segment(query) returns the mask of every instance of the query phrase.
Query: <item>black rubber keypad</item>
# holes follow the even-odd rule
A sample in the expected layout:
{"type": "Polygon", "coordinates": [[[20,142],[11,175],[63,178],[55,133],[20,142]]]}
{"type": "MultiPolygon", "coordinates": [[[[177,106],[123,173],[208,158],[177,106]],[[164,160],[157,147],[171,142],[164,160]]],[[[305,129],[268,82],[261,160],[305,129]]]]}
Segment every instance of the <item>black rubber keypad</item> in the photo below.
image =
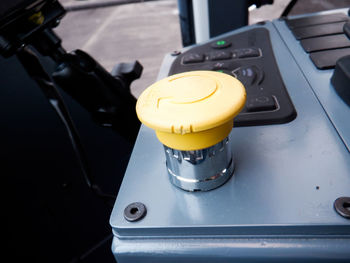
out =
{"type": "Polygon", "coordinates": [[[334,49],[338,49],[346,47],[350,47],[350,39],[345,36],[345,34],[337,34],[339,35],[324,36],[312,38],[305,39],[301,40],[301,44],[305,51],[309,53],[317,51],[334,49]]]}
{"type": "Polygon", "coordinates": [[[287,19],[286,22],[289,28],[291,29],[308,26],[326,24],[334,23],[339,22],[346,21],[350,20],[348,16],[342,13],[333,13],[335,14],[321,15],[309,16],[301,18],[293,19],[287,19]]]}
{"type": "Polygon", "coordinates": [[[338,59],[343,56],[349,54],[350,44],[350,37],[349,39],[346,25],[349,25],[350,18],[346,15],[342,13],[334,13],[334,14],[310,16],[303,18],[291,19],[287,19],[286,22],[288,26],[293,33],[296,39],[300,40],[300,43],[304,50],[308,53],[311,60],[317,68],[321,70],[334,68],[338,59]]]}
{"type": "Polygon", "coordinates": [[[341,48],[343,49],[325,50],[327,51],[314,52],[310,54],[310,58],[317,68],[323,70],[323,69],[327,69],[334,68],[338,59],[345,56],[350,54],[350,48],[341,48]]]}
{"type": "Polygon", "coordinates": [[[204,57],[203,54],[194,53],[191,53],[187,54],[187,55],[183,57],[183,62],[184,64],[197,63],[202,62],[204,61],[204,57]]]}
{"type": "Polygon", "coordinates": [[[313,37],[325,36],[330,35],[341,34],[343,33],[343,29],[345,22],[339,22],[337,23],[325,24],[310,26],[302,27],[294,29],[293,28],[293,32],[297,40],[305,39],[313,37]]]}
{"type": "Polygon", "coordinates": [[[245,126],[275,124],[288,122],[292,120],[296,117],[296,112],[282,80],[275,60],[270,41],[269,32],[264,28],[256,28],[237,34],[232,35],[216,41],[194,47],[179,56],[173,63],[170,70],[169,75],[184,72],[198,70],[209,70],[216,71],[228,74],[236,78],[242,82],[246,89],[247,95],[247,101],[245,106],[241,112],[235,119],[235,126],[245,126]],[[191,59],[189,63],[187,58],[192,58],[194,53],[203,60],[191,59]]]}

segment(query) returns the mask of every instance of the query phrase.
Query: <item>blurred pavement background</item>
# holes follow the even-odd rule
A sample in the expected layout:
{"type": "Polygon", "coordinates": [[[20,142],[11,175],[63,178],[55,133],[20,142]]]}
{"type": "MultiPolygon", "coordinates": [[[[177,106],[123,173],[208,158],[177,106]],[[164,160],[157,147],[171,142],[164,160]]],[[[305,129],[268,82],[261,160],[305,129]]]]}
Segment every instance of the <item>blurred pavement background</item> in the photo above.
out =
{"type": "MultiPolygon", "coordinates": [[[[177,5],[177,0],[160,0],[156,1],[128,0],[59,0],[69,11],[55,31],[62,38],[64,47],[69,51],[76,49],[81,49],[89,53],[101,64],[110,71],[116,63],[139,60],[144,67],[141,79],[134,81],[131,87],[132,92],[137,98],[141,92],[155,81],[163,58],[166,53],[182,48],[180,28],[177,5]],[[97,8],[96,6],[104,4],[104,7],[97,8]]],[[[290,15],[308,13],[337,8],[350,7],[350,0],[300,0],[291,11],[290,15]]],[[[249,13],[249,23],[253,24],[260,21],[278,18],[291,0],[274,0],[274,5],[266,5],[249,13]]]]}

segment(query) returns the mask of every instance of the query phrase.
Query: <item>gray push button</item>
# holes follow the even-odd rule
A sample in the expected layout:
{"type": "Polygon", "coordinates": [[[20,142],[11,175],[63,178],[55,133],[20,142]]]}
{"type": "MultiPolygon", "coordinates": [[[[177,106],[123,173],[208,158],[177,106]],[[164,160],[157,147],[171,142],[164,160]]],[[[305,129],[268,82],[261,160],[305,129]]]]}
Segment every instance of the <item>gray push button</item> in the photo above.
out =
{"type": "Polygon", "coordinates": [[[260,54],[259,49],[255,48],[246,48],[238,50],[237,49],[237,54],[238,58],[245,58],[256,57],[260,56],[260,54]]]}
{"type": "Polygon", "coordinates": [[[209,53],[209,60],[213,61],[218,60],[222,60],[231,59],[232,57],[232,53],[228,51],[216,51],[209,53]]]}
{"type": "Polygon", "coordinates": [[[249,112],[270,111],[276,109],[276,105],[274,99],[270,96],[261,96],[259,97],[248,99],[246,107],[249,112]]]}

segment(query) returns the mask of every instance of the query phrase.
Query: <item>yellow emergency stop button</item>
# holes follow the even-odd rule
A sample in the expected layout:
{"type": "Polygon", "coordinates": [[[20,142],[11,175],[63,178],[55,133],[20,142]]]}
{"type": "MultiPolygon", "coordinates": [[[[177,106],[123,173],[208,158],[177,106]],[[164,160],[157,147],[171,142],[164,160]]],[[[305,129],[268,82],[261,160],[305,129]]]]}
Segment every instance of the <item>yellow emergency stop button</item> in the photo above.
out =
{"type": "Polygon", "coordinates": [[[246,98],[246,94],[245,89],[241,82],[229,75],[223,73],[210,71],[193,71],[170,76],[155,83],[149,87],[142,93],[137,102],[136,109],[138,117],[142,123],[155,130],[158,138],[163,144],[169,147],[180,150],[198,150],[212,146],[219,142],[228,136],[233,126],[233,119],[241,110],[244,106],[246,98]]]}

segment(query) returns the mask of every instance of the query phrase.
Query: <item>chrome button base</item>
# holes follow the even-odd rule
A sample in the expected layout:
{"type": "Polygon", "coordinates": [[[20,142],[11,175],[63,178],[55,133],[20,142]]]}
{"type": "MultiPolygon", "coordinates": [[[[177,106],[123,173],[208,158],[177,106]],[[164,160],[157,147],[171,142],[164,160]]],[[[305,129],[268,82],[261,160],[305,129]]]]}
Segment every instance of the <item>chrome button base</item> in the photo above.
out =
{"type": "Polygon", "coordinates": [[[181,151],[164,146],[166,157],[167,170],[171,182],[176,186],[187,191],[207,191],[218,187],[225,183],[232,175],[234,170],[234,163],[229,139],[227,138],[211,147],[199,150],[189,151],[181,151]]]}

